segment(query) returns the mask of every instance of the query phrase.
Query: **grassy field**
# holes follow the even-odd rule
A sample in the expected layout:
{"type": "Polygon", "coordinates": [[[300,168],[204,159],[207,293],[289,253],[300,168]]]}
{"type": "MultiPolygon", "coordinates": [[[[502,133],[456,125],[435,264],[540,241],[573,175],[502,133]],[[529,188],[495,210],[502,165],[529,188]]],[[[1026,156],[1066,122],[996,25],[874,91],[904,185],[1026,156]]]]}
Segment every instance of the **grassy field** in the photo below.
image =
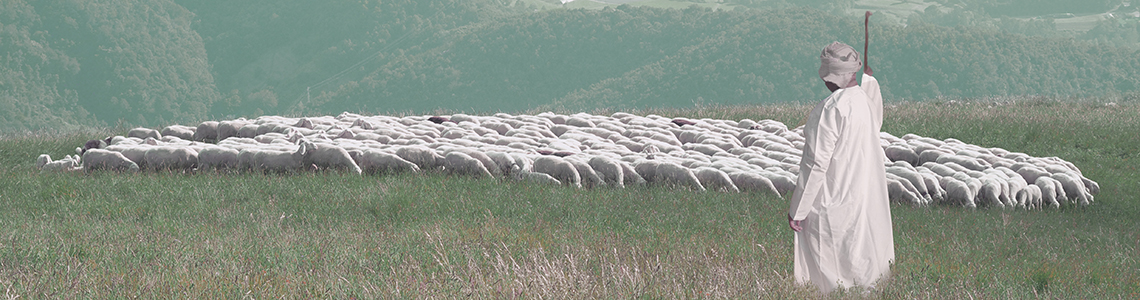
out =
{"type": "MultiPolygon", "coordinates": [[[[1140,187],[1134,161],[1140,158],[1140,100],[1115,98],[1119,105],[1105,105],[1093,100],[1002,98],[959,103],[948,101],[896,104],[886,108],[884,130],[899,136],[909,133],[1019,151],[1036,156],[1057,156],[1073,162],[1103,189],[1092,206],[1031,211],[892,205],[897,258],[892,279],[873,292],[843,291],[821,297],[791,279],[791,233],[785,222],[786,201],[767,194],[695,192],[654,187],[585,190],[433,175],[365,176],[325,173],[284,176],[209,174],[41,174],[33,169],[35,156],[43,152],[59,158],[87,139],[115,132],[45,133],[0,137],[0,288],[8,298],[463,298],[885,298],[1004,299],[1008,298],[1133,299],[1140,297],[1140,205],[1130,189],[1140,187]]],[[[633,113],[732,119],[775,119],[797,127],[810,107],[799,105],[648,110],[633,113]]]]}

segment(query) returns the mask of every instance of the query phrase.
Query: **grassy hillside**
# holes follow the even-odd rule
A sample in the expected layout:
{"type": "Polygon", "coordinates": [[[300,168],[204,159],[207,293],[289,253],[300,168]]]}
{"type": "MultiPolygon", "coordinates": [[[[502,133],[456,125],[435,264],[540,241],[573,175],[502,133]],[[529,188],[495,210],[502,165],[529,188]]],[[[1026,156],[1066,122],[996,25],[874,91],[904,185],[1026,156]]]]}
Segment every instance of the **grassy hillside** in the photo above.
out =
{"type": "Polygon", "coordinates": [[[858,20],[863,10],[874,10],[872,57],[883,77],[888,98],[897,101],[939,97],[985,97],[999,95],[1116,96],[1137,92],[1140,8],[1115,0],[1085,2],[1043,1],[726,0],[722,1],[632,0],[592,1],[513,0],[349,1],[183,1],[179,0],[43,1],[16,0],[0,2],[0,131],[11,132],[55,128],[196,123],[203,120],[269,114],[334,114],[344,111],[518,110],[540,108],[589,109],[614,106],[630,108],[803,101],[822,97],[812,73],[814,52],[832,39],[861,44],[858,20]]]}
{"type": "MultiPolygon", "coordinates": [[[[0,141],[0,284],[12,296],[62,298],[148,297],[153,298],[391,298],[464,297],[487,298],[815,298],[811,291],[792,283],[790,234],[784,219],[787,202],[766,194],[703,193],[655,188],[581,190],[435,175],[362,176],[328,173],[281,176],[205,174],[38,174],[31,166],[39,152],[61,156],[86,139],[122,130],[100,132],[5,136],[0,141]]],[[[1060,101],[1050,98],[1004,97],[971,102],[932,101],[886,107],[884,130],[896,135],[909,133],[1025,152],[1035,156],[1057,156],[1075,163],[1087,177],[1099,182],[1102,190],[1092,206],[1028,211],[892,205],[897,258],[893,279],[868,295],[856,291],[840,292],[826,298],[944,299],[979,298],[1134,298],[1140,295],[1140,205],[1131,189],[1140,186],[1133,161],[1139,159],[1140,101],[1131,98],[1060,101]]],[[[634,113],[689,117],[774,119],[796,127],[810,108],[799,104],[642,110],[634,113]]]]}
{"type": "MultiPolygon", "coordinates": [[[[360,79],[321,95],[307,107],[319,113],[334,114],[340,111],[392,109],[422,112],[438,108],[487,111],[536,108],[582,110],[604,107],[630,108],[697,105],[799,102],[826,97],[815,72],[820,47],[838,39],[859,47],[862,42],[862,27],[856,18],[840,19],[814,9],[716,11],[697,7],[675,10],[628,6],[604,10],[554,10],[509,18],[439,34],[437,38],[447,42],[437,48],[394,56],[387,65],[360,79]]],[[[920,23],[909,26],[876,25],[870,59],[884,85],[884,97],[896,101],[940,97],[980,97],[1029,94],[1079,96],[1117,95],[1135,92],[1140,85],[1140,58],[1134,50],[1085,43],[1071,39],[1028,37],[985,28],[948,28],[920,23]]]]}

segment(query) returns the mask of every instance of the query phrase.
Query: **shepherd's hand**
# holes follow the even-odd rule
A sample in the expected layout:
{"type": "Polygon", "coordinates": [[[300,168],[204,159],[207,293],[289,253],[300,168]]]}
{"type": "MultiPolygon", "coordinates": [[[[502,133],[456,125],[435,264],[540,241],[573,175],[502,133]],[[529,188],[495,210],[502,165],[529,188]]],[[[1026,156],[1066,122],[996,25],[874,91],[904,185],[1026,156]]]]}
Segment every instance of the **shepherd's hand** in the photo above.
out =
{"type": "Polygon", "coordinates": [[[802,229],[801,222],[804,220],[793,220],[792,216],[788,214],[788,219],[790,228],[795,232],[800,232],[802,229]]]}

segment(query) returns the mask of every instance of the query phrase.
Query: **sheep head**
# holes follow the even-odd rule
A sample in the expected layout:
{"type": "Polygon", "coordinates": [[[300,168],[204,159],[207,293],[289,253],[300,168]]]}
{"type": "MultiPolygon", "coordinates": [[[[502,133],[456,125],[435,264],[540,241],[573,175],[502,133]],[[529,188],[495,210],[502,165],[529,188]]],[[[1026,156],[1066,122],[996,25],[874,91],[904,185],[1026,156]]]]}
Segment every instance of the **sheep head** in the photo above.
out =
{"type": "Polygon", "coordinates": [[[37,168],[43,168],[43,166],[47,164],[52,162],[52,160],[48,154],[42,154],[38,156],[37,161],[37,168]]]}

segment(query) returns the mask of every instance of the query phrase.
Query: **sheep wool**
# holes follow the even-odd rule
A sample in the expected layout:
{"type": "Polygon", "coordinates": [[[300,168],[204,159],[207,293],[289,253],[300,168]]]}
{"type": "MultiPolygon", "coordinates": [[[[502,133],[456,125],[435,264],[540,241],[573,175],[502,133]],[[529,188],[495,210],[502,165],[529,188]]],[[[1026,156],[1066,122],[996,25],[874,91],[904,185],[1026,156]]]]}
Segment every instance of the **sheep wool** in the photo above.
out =
{"type": "Polygon", "coordinates": [[[138,172],[140,169],[136,163],[126,158],[122,153],[101,149],[88,149],[83,155],[81,160],[85,171],[105,170],[112,170],[122,172],[138,172]]]}
{"type": "MultiPolygon", "coordinates": [[[[446,116],[367,116],[349,113],[296,118],[276,116],[200,122],[197,126],[169,125],[160,130],[138,127],[118,136],[92,139],[75,148],[77,156],[54,160],[45,155],[35,158],[38,170],[130,171],[136,168],[147,170],[293,173],[332,168],[372,176],[410,172],[449,172],[472,176],[488,177],[466,157],[448,154],[460,153],[476,161],[492,176],[538,183],[559,182],[563,185],[616,188],[650,184],[654,187],[769,193],[782,197],[794,192],[803,178],[812,176],[800,168],[810,140],[805,138],[806,126],[791,129],[774,120],[721,120],[638,115],[620,112],[605,116],[582,113],[522,115],[499,113],[489,116],[458,114],[446,116]],[[97,150],[92,161],[84,159],[92,149],[97,150]]],[[[1019,152],[973,145],[954,139],[941,140],[907,133],[899,137],[879,131],[874,146],[881,151],[882,167],[893,176],[882,187],[890,191],[882,197],[916,205],[930,204],[1032,209],[1053,208],[1065,205],[1091,205],[1100,188],[1096,182],[1084,176],[1076,166],[1058,157],[1035,157],[1019,152]]]]}

